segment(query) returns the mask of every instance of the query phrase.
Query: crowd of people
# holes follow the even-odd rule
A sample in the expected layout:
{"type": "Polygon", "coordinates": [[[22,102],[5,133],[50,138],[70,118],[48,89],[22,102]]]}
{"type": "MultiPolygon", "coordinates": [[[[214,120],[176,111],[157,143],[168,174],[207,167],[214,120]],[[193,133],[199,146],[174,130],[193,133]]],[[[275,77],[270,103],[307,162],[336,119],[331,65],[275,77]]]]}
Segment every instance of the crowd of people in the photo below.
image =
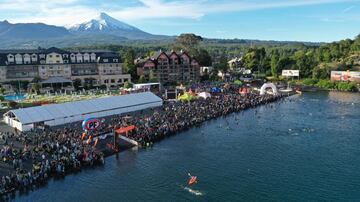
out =
{"type": "Polygon", "coordinates": [[[49,176],[64,176],[66,173],[80,170],[84,166],[104,163],[104,158],[103,154],[90,145],[84,143],[80,138],[81,132],[76,129],[65,128],[57,130],[33,131],[24,133],[16,132],[5,132],[0,135],[0,140],[2,140],[3,146],[0,152],[2,162],[12,165],[14,171],[10,175],[2,176],[0,182],[0,194],[5,195],[15,190],[20,190],[30,188],[46,182],[49,176]]]}
{"type": "MultiPolygon", "coordinates": [[[[0,194],[5,196],[15,190],[20,190],[35,186],[39,184],[46,183],[47,179],[52,176],[63,176],[68,172],[78,171],[84,166],[104,163],[104,155],[100,149],[89,143],[82,138],[83,132],[77,123],[61,129],[49,129],[26,132],[0,132],[0,142],[2,146],[0,151],[1,159],[4,163],[11,165],[14,170],[11,174],[2,176],[0,182],[0,194]]],[[[135,130],[127,134],[128,138],[136,141],[142,146],[148,146],[161,139],[199,124],[207,120],[243,110],[247,108],[275,101],[282,96],[261,96],[257,94],[250,93],[245,95],[240,95],[237,88],[230,87],[222,92],[212,94],[211,98],[203,99],[198,99],[188,102],[164,102],[162,107],[126,115],[117,115],[103,121],[98,133],[103,134],[126,126],[135,125],[135,130]]]]}
{"type": "Polygon", "coordinates": [[[127,134],[128,137],[138,142],[142,146],[148,146],[161,139],[199,124],[207,120],[235,112],[238,112],[247,108],[256,106],[274,101],[282,97],[281,95],[274,96],[272,95],[263,96],[253,93],[249,93],[245,95],[240,95],[238,92],[238,88],[230,88],[220,93],[216,93],[211,97],[204,99],[198,99],[187,102],[165,102],[161,108],[154,109],[149,112],[137,114],[132,116],[128,115],[124,116],[118,116],[111,119],[112,123],[115,129],[135,125],[137,129],[127,134]]]}

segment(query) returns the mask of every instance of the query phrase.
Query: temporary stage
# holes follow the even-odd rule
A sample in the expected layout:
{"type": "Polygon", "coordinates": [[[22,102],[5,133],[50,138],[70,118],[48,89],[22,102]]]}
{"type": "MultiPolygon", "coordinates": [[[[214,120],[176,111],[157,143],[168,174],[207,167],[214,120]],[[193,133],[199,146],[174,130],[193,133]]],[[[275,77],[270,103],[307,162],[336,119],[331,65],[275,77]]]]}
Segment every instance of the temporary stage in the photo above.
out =
{"type": "Polygon", "coordinates": [[[143,92],[145,93],[127,94],[129,95],[115,96],[74,102],[70,102],[61,104],[55,104],[19,109],[11,110],[4,114],[3,117],[5,123],[21,131],[27,131],[37,127],[46,125],[51,126],[63,125],[63,124],[81,121],[87,118],[95,117],[95,118],[108,116],[142,110],[144,109],[162,106],[163,100],[151,92],[143,92]]]}

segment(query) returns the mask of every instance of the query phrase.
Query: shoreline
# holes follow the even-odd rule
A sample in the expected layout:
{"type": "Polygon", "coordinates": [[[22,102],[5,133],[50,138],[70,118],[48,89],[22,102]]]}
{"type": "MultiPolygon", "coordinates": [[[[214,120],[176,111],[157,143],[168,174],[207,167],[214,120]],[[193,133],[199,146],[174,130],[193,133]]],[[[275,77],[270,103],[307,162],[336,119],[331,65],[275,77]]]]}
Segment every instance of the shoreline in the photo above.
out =
{"type": "MultiPolygon", "coordinates": [[[[51,169],[47,169],[43,164],[40,164],[41,169],[45,169],[43,173],[39,175],[33,170],[33,175],[29,172],[22,175],[28,176],[23,184],[8,186],[7,190],[3,185],[1,196],[6,199],[9,199],[16,195],[17,191],[24,193],[39,188],[45,184],[46,185],[48,179],[54,177],[52,178],[64,177],[68,174],[80,172],[83,169],[93,168],[96,165],[105,163],[104,157],[111,156],[121,151],[115,151],[105,154],[107,149],[106,146],[106,141],[102,141],[93,152],[102,151],[102,155],[98,156],[94,154],[94,159],[89,161],[81,155],[74,158],[78,165],[66,165],[65,160],[63,167],[59,169],[57,165],[51,169]]],[[[245,102],[237,106],[231,106],[228,110],[204,117],[200,119],[194,119],[179,127],[173,130],[168,131],[166,130],[161,134],[154,133],[155,135],[144,138],[139,138],[138,133],[131,134],[127,137],[139,142],[139,148],[145,148],[150,146],[156,142],[160,141],[165,138],[175,135],[192,128],[200,125],[206,121],[224,116],[251,108],[278,101],[291,95],[285,94],[280,96],[266,96],[262,97],[257,95],[250,95],[255,97],[253,102],[245,102]]],[[[150,112],[158,110],[153,108],[150,112]]],[[[167,107],[167,103],[161,108],[167,107]]],[[[222,98],[217,98],[218,102],[222,98]]],[[[197,103],[202,101],[193,101],[197,103]]],[[[191,102],[185,104],[191,105],[191,102]]],[[[228,94],[232,96],[236,94],[228,94]]],[[[75,138],[80,137],[75,135],[75,138]]],[[[110,137],[106,139],[109,141],[110,137]]],[[[141,112],[140,115],[144,115],[141,112]]],[[[119,126],[113,126],[118,128],[119,126]]],[[[42,161],[48,161],[43,159],[42,161]]],[[[2,185],[4,184],[2,180],[2,185]]]]}

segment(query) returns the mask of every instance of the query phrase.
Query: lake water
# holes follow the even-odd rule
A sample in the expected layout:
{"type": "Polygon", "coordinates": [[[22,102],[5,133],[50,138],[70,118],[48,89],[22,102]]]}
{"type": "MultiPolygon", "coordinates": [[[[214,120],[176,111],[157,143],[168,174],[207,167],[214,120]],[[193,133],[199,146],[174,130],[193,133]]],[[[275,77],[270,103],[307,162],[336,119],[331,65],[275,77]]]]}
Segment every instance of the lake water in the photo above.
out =
{"type": "Polygon", "coordinates": [[[178,201],[356,201],[360,199],[360,95],[356,94],[319,92],[317,93],[306,93],[301,96],[293,96],[286,101],[256,108],[204,123],[201,127],[195,128],[155,144],[153,148],[126,151],[119,154],[118,159],[114,156],[107,158],[105,166],[85,170],[77,174],[70,175],[61,180],[52,180],[45,186],[33,192],[15,197],[17,201],[178,201]],[[198,177],[198,183],[190,188],[186,186],[189,172],[198,177]]]}

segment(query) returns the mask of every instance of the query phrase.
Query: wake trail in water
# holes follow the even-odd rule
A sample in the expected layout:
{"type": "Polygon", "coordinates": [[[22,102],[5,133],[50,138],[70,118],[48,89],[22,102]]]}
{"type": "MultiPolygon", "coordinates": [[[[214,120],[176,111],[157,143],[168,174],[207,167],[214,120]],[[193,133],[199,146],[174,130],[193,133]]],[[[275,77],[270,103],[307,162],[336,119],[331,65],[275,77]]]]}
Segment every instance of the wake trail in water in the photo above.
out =
{"type": "Polygon", "coordinates": [[[205,194],[201,192],[202,191],[191,189],[191,188],[186,186],[180,185],[180,187],[186,191],[187,191],[192,194],[197,196],[201,196],[205,194]]]}

